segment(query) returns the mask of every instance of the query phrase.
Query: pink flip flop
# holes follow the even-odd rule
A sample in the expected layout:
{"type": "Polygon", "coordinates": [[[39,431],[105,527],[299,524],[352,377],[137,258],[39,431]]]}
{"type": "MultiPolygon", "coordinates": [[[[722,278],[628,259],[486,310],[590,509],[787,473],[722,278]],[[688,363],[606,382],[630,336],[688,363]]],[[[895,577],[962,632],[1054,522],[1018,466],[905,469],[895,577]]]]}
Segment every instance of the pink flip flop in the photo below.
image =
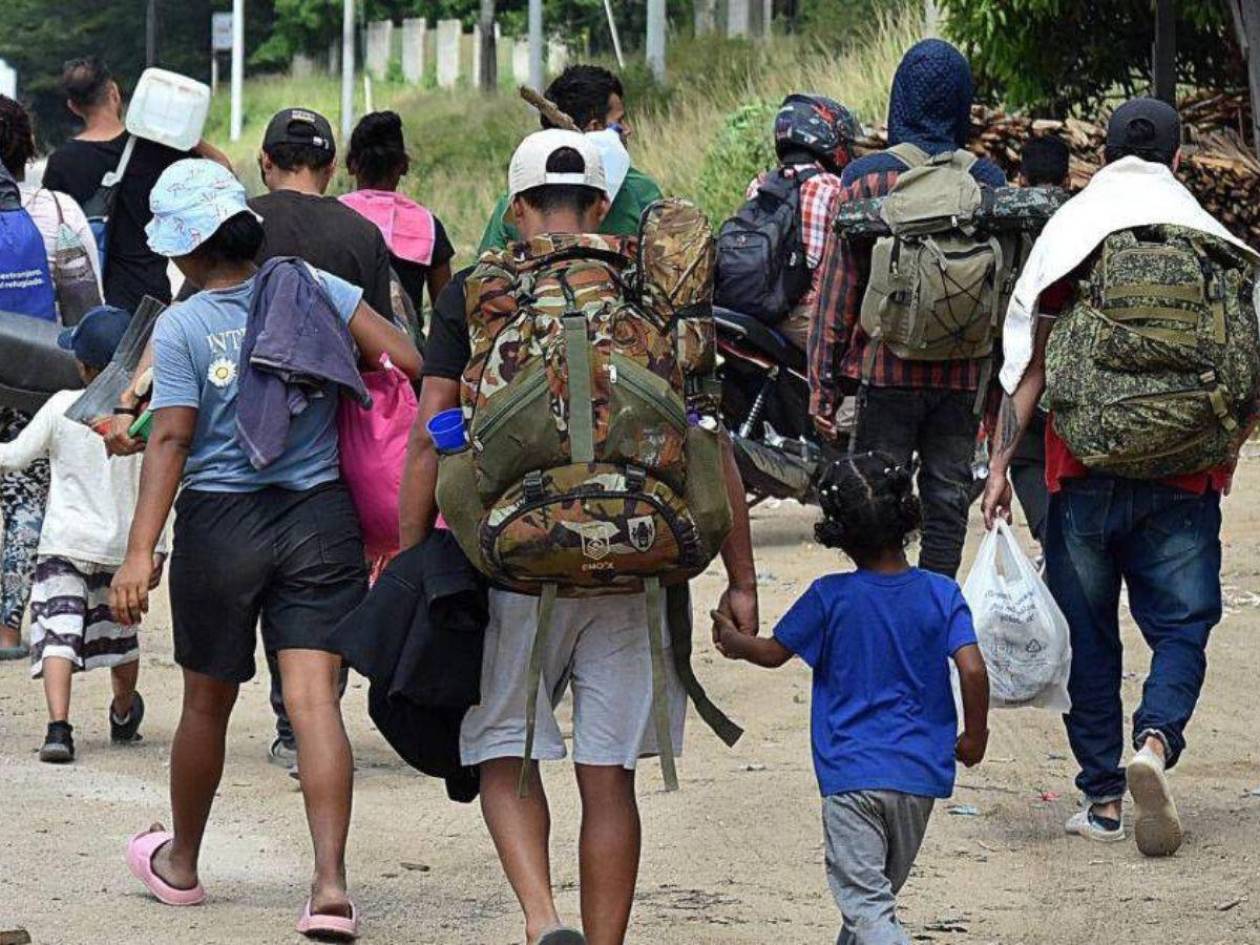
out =
{"type": "Polygon", "coordinates": [[[307,899],[303,913],[297,924],[297,931],[310,938],[328,941],[353,941],[359,937],[359,915],[353,901],[349,901],[350,917],[346,917],[311,912],[311,899],[307,899]]]}
{"type": "Polygon", "coordinates": [[[194,906],[203,903],[207,897],[201,883],[190,889],[181,889],[171,886],[154,871],[152,864],[153,858],[158,849],[174,838],[172,833],[165,831],[150,831],[137,834],[127,842],[126,859],[129,870],[148,890],[158,901],[170,906],[194,906]]]}

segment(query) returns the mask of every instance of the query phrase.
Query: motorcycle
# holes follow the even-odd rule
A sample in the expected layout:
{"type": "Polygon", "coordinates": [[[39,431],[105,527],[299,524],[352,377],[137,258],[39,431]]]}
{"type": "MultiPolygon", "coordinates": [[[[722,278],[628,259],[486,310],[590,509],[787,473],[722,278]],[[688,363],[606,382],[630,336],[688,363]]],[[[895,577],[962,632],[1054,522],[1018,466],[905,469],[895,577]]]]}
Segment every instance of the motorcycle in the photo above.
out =
{"type": "Polygon", "coordinates": [[[816,484],[820,468],[836,451],[821,441],[809,416],[809,389],[805,355],[771,327],[752,317],[732,310],[714,307],[723,419],[734,444],[736,459],[752,505],[769,498],[792,499],[805,504],[817,503],[816,484]]]}

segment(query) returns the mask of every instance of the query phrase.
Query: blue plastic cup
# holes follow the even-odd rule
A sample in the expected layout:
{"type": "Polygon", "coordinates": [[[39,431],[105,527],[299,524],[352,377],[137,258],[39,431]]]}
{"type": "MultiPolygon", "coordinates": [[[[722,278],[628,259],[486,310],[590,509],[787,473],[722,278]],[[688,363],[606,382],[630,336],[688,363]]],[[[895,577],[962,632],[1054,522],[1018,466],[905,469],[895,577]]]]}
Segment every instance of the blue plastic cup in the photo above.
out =
{"type": "Polygon", "coordinates": [[[427,423],[428,432],[437,450],[444,453],[456,452],[465,448],[467,444],[467,437],[462,408],[451,408],[434,415],[427,423]]]}

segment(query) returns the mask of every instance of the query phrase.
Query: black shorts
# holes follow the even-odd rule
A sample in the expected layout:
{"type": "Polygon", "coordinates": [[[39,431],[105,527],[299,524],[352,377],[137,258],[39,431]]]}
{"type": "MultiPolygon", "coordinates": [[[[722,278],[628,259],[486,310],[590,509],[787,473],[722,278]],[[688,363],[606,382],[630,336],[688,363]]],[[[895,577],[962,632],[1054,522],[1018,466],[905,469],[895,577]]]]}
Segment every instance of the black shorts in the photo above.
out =
{"type": "Polygon", "coordinates": [[[289,649],[333,650],[328,641],[340,621],[361,602],[367,591],[367,571],[359,521],[346,487],[338,481],[301,492],[274,488],[244,494],[184,490],[177,502],[170,579],[175,659],[181,667],[227,682],[242,683],[254,676],[255,629],[260,620],[265,651],[289,649]]]}

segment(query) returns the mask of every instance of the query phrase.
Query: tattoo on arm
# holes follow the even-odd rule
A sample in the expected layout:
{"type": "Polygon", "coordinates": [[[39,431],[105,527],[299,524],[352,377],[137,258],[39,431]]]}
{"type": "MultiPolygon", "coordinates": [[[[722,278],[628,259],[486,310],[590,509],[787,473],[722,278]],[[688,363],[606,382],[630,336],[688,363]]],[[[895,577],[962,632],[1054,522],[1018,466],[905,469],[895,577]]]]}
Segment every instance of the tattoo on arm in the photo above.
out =
{"type": "Polygon", "coordinates": [[[1024,425],[1020,421],[1017,407],[1014,401],[1009,395],[1005,395],[1001,404],[998,421],[998,433],[995,452],[1000,456],[1006,456],[1013,452],[1024,429],[1024,425]]]}

